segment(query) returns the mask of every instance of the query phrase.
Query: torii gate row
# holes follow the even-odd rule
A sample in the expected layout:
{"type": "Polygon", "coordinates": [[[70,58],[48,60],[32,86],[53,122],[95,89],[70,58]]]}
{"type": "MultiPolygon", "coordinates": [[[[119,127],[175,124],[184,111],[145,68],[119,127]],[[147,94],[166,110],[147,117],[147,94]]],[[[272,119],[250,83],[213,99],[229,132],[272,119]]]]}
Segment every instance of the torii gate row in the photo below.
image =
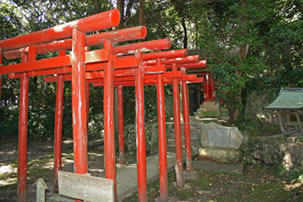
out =
{"type": "MultiPolygon", "coordinates": [[[[194,56],[189,56],[181,58],[176,59],[164,60],[162,65],[156,65],[156,61],[147,61],[144,65],[144,70],[145,74],[156,72],[162,72],[166,69],[171,69],[173,63],[177,63],[178,68],[182,67],[189,68],[198,68],[202,67],[206,65],[206,61],[204,60],[199,61],[199,56],[198,55],[194,56]],[[193,63],[198,61],[198,63],[193,63]]],[[[122,57],[117,57],[113,65],[114,69],[114,77],[122,76],[126,76],[133,75],[135,71],[134,69],[128,69],[126,68],[136,67],[138,64],[138,59],[134,56],[126,56],[122,57]]],[[[86,60],[87,62],[94,61],[95,63],[86,65],[87,68],[86,77],[91,77],[90,75],[96,74],[104,78],[104,72],[95,70],[103,70],[107,63],[96,63],[96,61],[104,62],[97,57],[93,57],[93,53],[92,55],[91,52],[100,52],[98,51],[92,51],[86,53],[88,59],[86,60]]],[[[64,74],[73,72],[71,67],[58,67],[59,64],[52,64],[52,66],[57,66],[53,69],[30,71],[27,74],[28,77],[35,76],[49,75],[56,74],[64,74]]],[[[169,51],[163,52],[167,54],[171,53],[178,56],[183,56],[188,53],[184,49],[182,50],[169,51]]],[[[8,77],[11,79],[18,78],[22,77],[22,73],[10,73],[8,77]]],[[[144,54],[148,57],[145,58],[150,58],[150,57],[157,54],[150,54],[144,54]]],[[[64,64],[68,65],[70,64],[67,59],[64,64]]],[[[2,66],[5,67],[15,66],[14,65],[2,66]]],[[[14,71],[7,68],[6,72],[7,71],[14,71]]],[[[18,64],[19,68],[22,67],[21,64],[18,64]]],[[[20,69],[16,71],[21,71],[20,69]]],[[[160,51],[157,55],[159,55],[160,51]]],[[[166,56],[165,55],[160,57],[166,56]]]]}
{"type": "MultiPolygon", "coordinates": [[[[162,39],[162,42],[164,42],[164,44],[168,44],[165,40],[163,41],[162,39]]],[[[175,54],[179,52],[177,51],[175,51],[171,53],[175,54]]],[[[149,43],[141,43],[145,45],[151,44],[149,43]]],[[[152,57],[152,55],[146,55],[149,56],[151,59],[152,57]]],[[[39,73],[41,76],[42,71],[40,71],[39,73]]],[[[160,44],[160,45],[162,48],[161,44],[163,44],[163,43],[157,43],[160,44]]],[[[198,57],[191,57],[195,59],[196,58],[198,57]]],[[[181,52],[181,53],[185,51],[178,51],[180,52],[181,52]]],[[[37,72],[33,72],[31,73],[36,73],[38,72],[36,71],[37,72]]],[[[37,74],[34,76],[39,75],[37,74]]],[[[12,78],[14,77],[12,76],[11,76],[12,78]]],[[[30,75],[31,72],[29,73],[30,75]]],[[[95,59],[94,61],[96,61],[95,59]]],[[[122,62],[121,64],[123,64],[122,62]]]]}
{"type": "Polygon", "coordinates": [[[211,72],[200,72],[195,74],[203,77],[200,78],[203,78],[203,85],[200,87],[203,88],[204,97],[204,101],[211,101],[215,100],[216,96],[216,94],[214,93],[217,89],[217,87],[214,87],[214,80],[211,72]]]}
{"type": "MultiPolygon", "coordinates": [[[[132,70],[126,70],[128,74],[126,75],[131,75],[128,73],[133,73],[133,76],[128,76],[124,75],[124,77],[116,77],[114,80],[114,84],[120,86],[134,86],[134,77],[135,73],[134,69],[130,69],[132,70]]],[[[164,83],[172,83],[171,79],[167,79],[170,78],[179,78],[183,77],[182,80],[183,81],[196,79],[195,75],[182,75],[185,74],[180,71],[176,72],[167,72],[163,74],[164,83]]],[[[98,77],[100,78],[104,76],[101,72],[94,72],[92,73],[86,73],[86,77],[89,81],[90,82],[95,84],[95,86],[99,85],[103,85],[103,79],[97,79],[98,77]]],[[[185,58],[180,58],[173,60],[165,60],[168,62],[162,62],[168,64],[172,62],[178,62],[178,63],[198,61],[198,57],[189,57],[185,58]]],[[[147,85],[154,85],[157,83],[154,81],[150,79],[156,79],[156,75],[146,75],[144,78],[144,84],[147,85]]],[[[159,56],[167,55],[164,57],[173,57],[168,55],[168,53],[171,53],[172,55],[176,54],[176,51],[167,51],[165,52],[159,52],[159,56]],[[167,53],[165,54],[160,54],[162,53],[167,53]]],[[[45,77],[45,81],[48,82],[53,82],[57,81],[57,77],[56,76],[54,77],[45,77]]],[[[64,81],[69,80],[71,80],[71,75],[64,75],[63,78],[64,81]]],[[[151,72],[146,71],[146,73],[153,73],[151,74],[159,73],[163,73],[163,69],[162,71],[149,71],[151,72]]],[[[201,63],[205,68],[205,61],[201,61],[200,63],[196,63],[196,64],[196,68],[198,64],[201,68],[201,63]]],[[[120,152],[120,163],[123,158],[124,154],[120,152]]],[[[188,152],[190,159],[186,162],[190,162],[191,158],[191,152],[188,152]]],[[[124,143],[120,145],[120,149],[124,147],[124,143]]],[[[123,74],[119,73],[118,72],[117,76],[123,76],[123,74]]],[[[195,67],[192,63],[188,66],[192,67],[195,67]]],[[[120,132],[120,137],[123,135],[123,130],[119,130],[122,131],[122,135],[120,132]]],[[[187,167],[187,168],[191,167],[191,163],[187,167]]],[[[190,151],[190,143],[189,145],[189,150],[186,151],[190,151]]],[[[184,65],[185,66],[189,64],[182,64],[184,65]]],[[[149,68],[144,68],[144,70],[148,69],[149,68]]],[[[158,67],[162,67],[164,66],[160,66],[158,67]]],[[[177,65],[183,65],[179,64],[177,65]]],[[[161,136],[161,134],[158,135],[161,136]]]]}
{"type": "MultiPolygon", "coordinates": [[[[9,73],[9,78],[20,78],[23,73],[12,73],[15,72],[21,72],[28,71],[27,76],[37,76],[57,74],[70,73],[72,72],[72,69],[69,55],[65,56],[65,52],[61,52],[60,56],[53,58],[43,59],[22,65],[22,63],[18,64],[3,66],[0,70],[0,74],[4,74],[9,73]],[[35,70],[37,69],[41,69],[42,64],[44,70],[35,70]],[[46,68],[44,65],[46,61],[48,63],[46,68]]],[[[104,67],[107,65],[106,60],[107,57],[104,50],[96,50],[90,51],[85,53],[86,59],[85,61],[86,65],[86,71],[104,70],[104,67]]],[[[119,74],[122,76],[130,70],[124,70],[122,69],[137,67],[138,65],[138,59],[134,56],[121,56],[113,58],[113,65],[115,74],[119,74]]],[[[170,47],[169,38],[164,40],[159,40],[140,43],[143,46],[148,45],[151,43],[156,42],[158,49],[166,49],[170,47]]],[[[181,49],[182,50],[168,51],[164,52],[162,57],[167,58],[174,56],[175,57],[181,57],[187,54],[187,50],[181,49]],[[168,54],[172,54],[172,56],[168,56],[168,54]]],[[[143,60],[148,60],[157,57],[162,52],[151,53],[143,54],[143,60]]],[[[189,56],[185,58],[181,58],[181,62],[196,62],[199,58],[199,56],[189,56]]],[[[168,60],[163,62],[165,63],[167,69],[171,68],[171,64],[175,61],[173,60],[168,60]]],[[[156,65],[154,61],[148,61],[148,66],[156,65]]],[[[200,61],[201,65],[205,64],[206,61],[200,61]]],[[[127,49],[130,50],[132,46],[127,46],[127,49]]]]}
{"type": "MultiPolygon", "coordinates": [[[[53,74],[60,73],[53,70],[55,73],[52,72],[40,73],[35,74],[33,71],[49,70],[51,69],[62,68],[72,65],[72,60],[71,55],[63,55],[51,58],[42,59],[35,61],[36,53],[36,49],[35,45],[31,45],[28,49],[28,55],[32,54],[33,60],[25,63],[13,64],[0,67],[0,74],[18,73],[31,72],[33,76],[49,74],[53,74]]],[[[100,50],[96,50],[85,52],[85,60],[84,62],[87,67],[87,71],[104,70],[106,63],[112,55],[107,50],[103,49],[98,49],[100,50]],[[100,63],[103,62],[103,67],[100,63]]],[[[170,48],[171,43],[170,39],[161,39],[163,40],[158,40],[125,45],[116,47],[117,54],[118,53],[128,52],[134,50],[138,46],[144,47],[145,50],[159,50],[166,49],[170,48]]],[[[134,56],[113,56],[113,65],[115,69],[121,68],[125,68],[138,67],[138,59],[134,56]]],[[[154,56],[152,55],[146,55],[147,59],[154,56]]]]}
{"type": "MultiPolygon", "coordinates": [[[[123,126],[123,106],[122,89],[122,85],[126,86],[126,82],[118,84],[119,94],[119,114],[119,134],[120,162],[123,162],[124,158],[124,137],[123,131],[124,133],[123,126]]],[[[164,61],[163,63],[169,64],[173,62],[177,62],[181,63],[185,62],[193,62],[197,61],[198,57],[190,57],[188,58],[179,58],[175,60],[166,60],[167,62],[164,61]]],[[[98,72],[99,74],[86,73],[86,79],[90,79],[89,81],[95,83],[103,81],[100,79],[95,79],[98,77],[103,77],[103,75],[98,72]]],[[[173,57],[177,51],[167,51],[165,52],[153,53],[156,54],[160,57],[160,56],[168,58],[173,57]]],[[[115,83],[125,81],[132,80],[132,82],[127,84],[134,86],[134,77],[127,77],[117,77],[114,82],[115,83]]],[[[169,72],[162,74],[164,77],[181,77],[181,72],[169,72]]],[[[166,189],[162,187],[165,187],[161,182],[160,189],[161,195],[162,197],[166,195],[168,196],[167,191],[167,177],[166,177],[166,189]]],[[[190,64],[184,64],[182,66],[196,67],[200,66],[205,67],[206,63],[204,60],[199,63],[194,64],[196,65],[190,64]]],[[[187,80],[191,80],[195,79],[195,75],[191,75],[185,76],[183,74],[183,81],[187,80]]],[[[57,81],[56,77],[46,77],[44,81],[51,82],[57,81]]],[[[165,164],[165,170],[161,172],[159,176],[167,176],[166,162],[165,164]]],[[[190,157],[190,161],[187,161],[187,163],[191,161],[190,143],[188,140],[189,144],[187,151],[190,157]]],[[[166,161],[166,153],[163,155],[160,154],[165,153],[159,149],[159,155],[162,156],[162,160],[165,156],[165,163],[166,161]]],[[[70,75],[65,75],[63,80],[69,80],[71,79],[70,75]]],[[[151,75],[147,75],[144,79],[151,79],[151,75]]],[[[154,81],[148,83],[153,85],[157,83],[154,81]]],[[[159,130],[159,140],[161,136],[163,136],[159,130]]],[[[160,165],[160,171],[163,166],[163,162],[161,167],[160,165]]],[[[144,84],[147,84],[147,81],[145,80],[144,84]]],[[[158,122],[162,121],[160,117],[158,122]]],[[[180,57],[184,54],[179,54],[180,57]]],[[[164,128],[165,126],[165,118],[164,121],[164,128]]],[[[161,157],[159,162],[162,162],[161,157]]],[[[191,167],[191,162],[189,166],[186,167],[191,167]]],[[[130,70],[126,70],[129,72],[132,72],[130,70]]],[[[157,73],[163,73],[159,71],[157,73]]],[[[161,179],[165,179],[165,178],[161,177],[161,179]]],[[[154,79],[156,77],[153,75],[154,79]]],[[[164,138],[165,142],[167,140],[164,138]]],[[[164,150],[166,151],[166,146],[164,150]]],[[[135,72],[132,73],[135,75],[135,72]]],[[[182,65],[182,64],[178,64],[178,65],[182,65]]],[[[121,76],[124,74],[120,74],[121,76]]],[[[62,95],[61,97],[63,97],[63,93],[62,95]]],[[[162,145],[161,143],[158,145],[162,145]]],[[[97,84],[100,85],[100,83],[97,84]]],[[[158,125],[161,126],[161,124],[158,125]]],[[[188,134],[189,137],[189,131],[188,134]]],[[[165,83],[165,78],[164,81],[165,83]]],[[[185,115],[186,117],[186,112],[185,115]]],[[[165,138],[165,133],[164,136],[165,138]]]]}
{"type": "MultiPolygon", "coordinates": [[[[27,155],[27,150],[26,146],[27,140],[27,126],[28,88],[29,80],[26,72],[45,69],[52,69],[54,66],[49,63],[56,63],[56,67],[66,66],[59,61],[65,59],[57,57],[52,60],[45,59],[34,62],[36,59],[36,46],[43,43],[72,36],[72,53],[69,59],[72,66],[73,111],[73,122],[78,124],[73,124],[74,146],[74,165],[76,173],[87,173],[88,169],[87,164],[87,153],[86,106],[85,83],[86,85],[85,71],[85,51],[86,41],[85,32],[90,32],[111,27],[119,24],[120,18],[119,10],[115,10],[109,11],[44,30],[6,40],[0,41],[0,46],[1,52],[28,46],[28,55],[21,53],[22,60],[22,64],[4,66],[0,74],[23,72],[21,79],[20,106],[19,132],[18,179],[18,198],[21,202],[26,200],[26,173],[27,167],[26,163],[27,155]],[[29,65],[34,65],[31,69],[29,65]]],[[[104,67],[104,96],[105,132],[105,143],[106,177],[115,180],[115,163],[114,148],[113,125],[112,121],[113,115],[113,65],[115,60],[113,56],[114,50],[110,41],[104,39],[104,48],[108,54],[107,62],[104,67]]],[[[144,106],[142,102],[143,98],[143,56],[140,52],[135,56],[139,59],[136,75],[136,94],[137,100],[136,107],[138,112],[137,115],[137,123],[138,161],[138,190],[139,200],[146,201],[146,172],[144,129],[144,106]]],[[[94,60],[90,62],[100,62],[94,60]]],[[[177,82],[176,78],[173,83],[177,82]]]]}
{"type": "Polygon", "coordinates": [[[203,90],[205,95],[206,95],[204,100],[207,101],[212,101],[216,98],[216,94],[215,96],[214,91],[217,89],[215,88],[214,87],[214,80],[211,73],[209,72],[204,75],[205,80],[204,84],[204,88],[203,90]]]}
{"type": "MultiPolygon", "coordinates": [[[[83,165],[82,162],[88,161],[87,160],[86,156],[81,154],[83,153],[87,155],[87,136],[85,126],[86,115],[85,111],[86,105],[84,98],[85,98],[85,90],[83,89],[85,82],[85,68],[84,64],[85,52],[85,32],[90,32],[112,27],[118,25],[120,21],[120,12],[117,9],[102,13],[62,25],[26,35],[0,41],[1,63],[2,65],[2,52],[28,46],[28,56],[22,52],[22,66],[26,66],[26,64],[35,61],[36,55],[35,44],[43,43],[72,36],[72,55],[71,59],[73,83],[72,81],[73,95],[73,123],[78,123],[73,125],[75,170],[76,173],[87,173],[87,163],[83,165]]],[[[21,79],[20,104],[18,150],[18,201],[26,201],[27,171],[27,123],[28,97],[29,79],[24,71],[23,71],[21,79]]],[[[112,47],[111,42],[105,41],[105,48],[112,53],[112,47]]],[[[106,65],[107,72],[112,68],[113,59],[111,56],[109,64],[106,65]]],[[[53,62],[51,61],[41,61],[41,68],[37,67],[37,71],[43,69],[43,66],[47,66],[47,62],[53,62]]],[[[19,72],[10,67],[7,69],[13,69],[12,73],[19,72]]],[[[1,74],[5,74],[3,71],[1,74]]]]}

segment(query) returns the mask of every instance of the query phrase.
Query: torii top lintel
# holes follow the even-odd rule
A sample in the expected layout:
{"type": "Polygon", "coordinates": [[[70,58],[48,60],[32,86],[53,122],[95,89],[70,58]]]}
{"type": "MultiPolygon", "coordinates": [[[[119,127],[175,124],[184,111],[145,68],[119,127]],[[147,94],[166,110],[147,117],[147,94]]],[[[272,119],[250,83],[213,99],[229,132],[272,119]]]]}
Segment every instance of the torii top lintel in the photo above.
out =
{"type": "Polygon", "coordinates": [[[48,42],[60,39],[67,38],[72,36],[72,30],[76,28],[80,31],[86,33],[100,30],[113,27],[119,25],[120,21],[120,13],[118,9],[114,9],[109,11],[101,13],[84,18],[67,23],[50,28],[31,33],[0,41],[0,49],[3,51],[21,48],[26,47],[32,44],[39,44],[48,42]]]}
{"type": "MultiPolygon", "coordinates": [[[[88,35],[86,38],[86,46],[89,47],[95,45],[97,45],[102,44],[105,39],[107,39],[113,42],[121,42],[134,40],[145,39],[145,38],[147,34],[147,28],[144,26],[136,26],[138,27],[134,27],[117,30],[88,35]]],[[[42,54],[50,52],[54,52],[62,50],[67,50],[72,48],[72,39],[66,39],[64,40],[54,41],[47,43],[36,45],[36,48],[37,54],[42,54]]],[[[21,53],[25,53],[28,52],[28,47],[24,47],[26,48],[15,49],[17,50],[4,51],[4,53],[3,54],[5,58],[10,59],[20,58],[21,57],[21,53]]]]}

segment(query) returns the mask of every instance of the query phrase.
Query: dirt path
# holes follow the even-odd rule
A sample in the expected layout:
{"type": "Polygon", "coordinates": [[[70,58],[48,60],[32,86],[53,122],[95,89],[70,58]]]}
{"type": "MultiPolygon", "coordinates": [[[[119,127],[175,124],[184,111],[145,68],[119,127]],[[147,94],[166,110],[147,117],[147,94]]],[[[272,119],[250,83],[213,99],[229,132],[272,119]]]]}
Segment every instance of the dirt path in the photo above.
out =
{"type": "MultiPolygon", "coordinates": [[[[43,178],[47,184],[51,193],[53,189],[53,178],[54,180],[53,165],[54,158],[53,151],[53,141],[29,141],[28,150],[28,191],[27,193],[29,201],[35,201],[35,187],[34,182],[39,178],[43,178]]],[[[17,185],[17,142],[14,140],[6,140],[5,143],[0,143],[0,201],[16,201],[17,185]]],[[[102,176],[103,174],[103,163],[103,147],[99,144],[95,144],[96,141],[92,140],[93,144],[88,151],[90,173],[95,176],[102,176]]],[[[62,145],[62,162],[63,170],[73,172],[73,145],[71,140],[65,140],[62,145]]]]}
{"type": "MultiPolygon", "coordinates": [[[[185,182],[185,187],[181,189],[175,186],[175,176],[174,172],[169,172],[169,193],[170,197],[169,201],[303,201],[303,185],[296,182],[288,182],[273,175],[270,168],[255,165],[250,166],[245,169],[244,175],[233,175],[221,173],[204,172],[201,170],[196,170],[185,182]]],[[[28,177],[28,193],[29,201],[35,201],[35,187],[33,184],[37,179],[42,177],[49,186],[50,191],[52,191],[53,173],[53,144],[50,140],[43,142],[31,142],[29,146],[28,177]]],[[[17,143],[13,141],[0,144],[0,201],[16,201],[17,179],[17,143]]],[[[103,147],[99,145],[94,147],[89,148],[89,172],[94,176],[104,176],[103,165],[103,147]]],[[[73,160],[72,147],[70,142],[66,142],[63,146],[63,170],[69,171],[73,171],[73,160]]],[[[157,201],[159,198],[159,180],[148,185],[148,197],[150,201],[157,201]]],[[[130,163],[135,163],[135,155],[126,155],[130,163]]],[[[137,201],[137,196],[136,194],[123,201],[137,201]]]]}
{"type": "MultiPolygon", "coordinates": [[[[196,170],[192,177],[185,181],[185,186],[181,189],[176,187],[175,183],[175,175],[173,171],[169,175],[169,202],[178,201],[220,201],[224,202],[229,201],[271,201],[275,202],[280,201],[303,201],[303,188],[302,184],[291,183],[287,183],[271,174],[269,168],[255,165],[246,168],[244,175],[236,175],[220,173],[204,172],[200,170],[196,170]]],[[[159,181],[157,181],[148,186],[148,197],[150,201],[159,201],[159,181]]],[[[123,201],[137,201],[137,195],[133,195],[123,201]]]]}

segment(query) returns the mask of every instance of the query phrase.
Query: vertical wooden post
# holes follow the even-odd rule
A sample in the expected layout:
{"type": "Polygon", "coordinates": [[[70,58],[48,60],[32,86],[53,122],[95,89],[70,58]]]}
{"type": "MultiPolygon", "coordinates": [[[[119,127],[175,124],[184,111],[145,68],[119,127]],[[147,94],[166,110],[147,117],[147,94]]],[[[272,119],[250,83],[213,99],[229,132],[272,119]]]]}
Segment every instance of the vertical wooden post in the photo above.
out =
{"type": "MultiPolygon", "coordinates": [[[[61,155],[62,149],[62,128],[63,108],[64,84],[63,75],[58,75],[57,78],[56,100],[55,117],[55,124],[54,145],[54,188],[54,192],[58,192],[58,171],[62,169],[62,159],[61,155]]],[[[66,54],[66,52],[64,51],[59,51],[59,55],[62,56],[66,54]]]]}
{"type": "Polygon", "coordinates": [[[207,87],[206,85],[207,90],[206,93],[207,91],[207,95],[206,98],[207,96],[207,101],[211,100],[210,99],[210,74],[207,74],[207,79],[206,83],[207,87]]]}
{"type": "Polygon", "coordinates": [[[85,73],[86,72],[85,67],[85,34],[81,32],[74,28],[72,36],[72,52],[71,56],[72,72],[72,106],[73,122],[74,160],[74,172],[80,174],[88,173],[87,145],[87,130],[86,127],[87,119],[86,96],[86,91],[85,86],[86,82],[85,73]]]}
{"type": "Polygon", "coordinates": [[[114,88],[113,65],[113,48],[112,43],[108,40],[104,40],[104,49],[108,51],[110,57],[108,62],[104,69],[104,142],[105,164],[105,174],[106,178],[114,180],[114,191],[115,197],[117,200],[116,189],[116,178],[115,155],[115,148],[114,125],[114,88]]]}
{"type": "Polygon", "coordinates": [[[210,100],[213,101],[214,97],[213,99],[214,92],[213,94],[214,89],[213,80],[212,74],[210,72],[209,77],[209,81],[210,85],[209,83],[210,87],[210,100]]]}
{"type": "MultiPolygon", "coordinates": [[[[1,97],[2,83],[2,77],[0,74],[0,104],[1,102],[1,97]]],[[[2,52],[0,49],[0,68],[2,66],[2,62],[3,58],[2,55],[3,57],[2,52]]]]}
{"type": "MultiPolygon", "coordinates": [[[[158,143],[159,147],[159,151],[160,183],[160,200],[164,200],[163,201],[168,199],[168,184],[167,163],[167,152],[166,141],[166,137],[165,106],[164,85],[162,74],[157,74],[157,96],[158,116],[158,129],[159,139],[158,143]]],[[[160,65],[160,59],[157,60],[158,65],[160,65]]]]}
{"type": "MultiPolygon", "coordinates": [[[[184,185],[183,172],[183,168],[182,149],[181,128],[180,113],[180,99],[178,79],[177,78],[173,78],[173,90],[174,110],[174,117],[175,137],[176,157],[176,172],[177,186],[179,187],[183,187],[184,185]]],[[[172,65],[172,71],[178,71],[177,66],[174,62],[172,65]]]]}
{"type": "Polygon", "coordinates": [[[296,120],[297,118],[298,127],[299,131],[303,132],[302,131],[301,124],[300,116],[298,112],[295,112],[296,120]]]}
{"type": "Polygon", "coordinates": [[[143,61],[142,57],[142,53],[138,52],[140,53],[137,53],[137,57],[139,58],[139,66],[137,69],[135,78],[136,96],[136,122],[137,122],[136,126],[137,134],[136,138],[137,146],[137,170],[138,192],[138,197],[140,202],[144,202],[147,201],[147,184],[146,161],[146,148],[145,131],[145,127],[144,120],[145,122],[144,113],[144,78],[142,62],[143,61]]]}
{"type": "MultiPolygon", "coordinates": [[[[28,121],[28,104],[29,82],[29,77],[27,77],[26,73],[23,73],[21,77],[20,84],[20,96],[19,117],[19,121],[18,148],[18,177],[17,200],[22,202],[27,201],[27,145],[27,135],[28,127],[27,129],[28,121]]],[[[29,55],[22,54],[22,63],[24,63],[30,61],[34,61],[36,56],[36,49],[34,45],[33,45],[29,47],[29,55]]]]}
{"type": "Polygon", "coordinates": [[[86,80],[86,87],[85,85],[86,89],[86,105],[87,113],[86,111],[87,117],[86,127],[87,129],[87,135],[89,134],[88,131],[89,117],[89,100],[90,88],[90,84],[88,80],[86,80]]]}
{"type": "Polygon", "coordinates": [[[285,129],[284,129],[282,120],[281,115],[278,111],[277,114],[277,116],[280,128],[281,132],[284,133],[285,131],[285,129]]]}
{"type": "MultiPolygon", "coordinates": [[[[186,81],[182,81],[182,88],[183,106],[183,111],[184,129],[185,144],[186,154],[186,170],[189,171],[193,170],[192,165],[191,143],[190,136],[190,128],[189,111],[188,92],[188,87],[186,81]]],[[[182,67],[182,71],[185,76],[186,73],[186,69],[182,67]]]]}
{"type": "Polygon", "coordinates": [[[125,156],[124,151],[125,153],[124,132],[124,125],[123,102],[123,86],[119,85],[117,88],[118,92],[118,115],[119,139],[119,162],[120,164],[124,164],[125,162],[125,156]]]}

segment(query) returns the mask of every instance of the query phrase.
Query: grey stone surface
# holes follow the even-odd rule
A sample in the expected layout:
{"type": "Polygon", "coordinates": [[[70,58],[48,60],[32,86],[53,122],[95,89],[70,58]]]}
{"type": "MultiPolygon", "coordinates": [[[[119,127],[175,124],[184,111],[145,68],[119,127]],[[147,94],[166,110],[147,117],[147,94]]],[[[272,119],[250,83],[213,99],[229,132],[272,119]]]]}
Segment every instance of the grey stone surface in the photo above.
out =
{"type": "MultiPolygon", "coordinates": [[[[120,168],[117,169],[117,192],[119,201],[121,201],[126,197],[131,195],[136,192],[137,192],[137,167],[136,163],[131,165],[125,165],[120,168]]],[[[158,179],[159,175],[159,159],[158,155],[155,155],[151,156],[146,159],[147,166],[147,179],[148,183],[158,179]]],[[[167,156],[167,166],[168,170],[172,170],[174,168],[175,162],[175,154],[173,153],[169,153],[168,151],[167,156]]]]}
{"type": "Polygon", "coordinates": [[[183,172],[183,176],[185,181],[195,180],[198,179],[199,175],[199,171],[193,170],[195,171],[185,171],[183,172]]]}
{"type": "Polygon", "coordinates": [[[259,160],[268,165],[281,166],[286,170],[299,169],[303,169],[303,142],[295,142],[289,141],[289,138],[286,139],[283,135],[275,135],[277,136],[272,136],[264,138],[259,138],[253,146],[252,151],[253,149],[253,155],[255,159],[259,160]]]}
{"type": "Polygon", "coordinates": [[[218,163],[210,161],[204,160],[194,160],[192,163],[194,169],[200,169],[204,171],[219,172],[223,172],[232,174],[236,174],[243,175],[243,166],[240,164],[228,164],[218,163]]]}
{"type": "Polygon", "coordinates": [[[74,202],[75,200],[75,199],[59,195],[60,194],[54,193],[49,193],[49,196],[46,201],[49,202],[74,202]]]}
{"type": "Polygon", "coordinates": [[[200,148],[199,151],[199,158],[203,158],[202,159],[206,158],[211,159],[222,162],[231,163],[236,163],[240,161],[241,153],[240,151],[229,149],[211,148],[200,148]]]}
{"type": "MultiPolygon", "coordinates": [[[[200,135],[200,122],[191,120],[190,123],[190,136],[191,144],[192,156],[196,156],[198,155],[198,151],[201,146],[200,135]]],[[[153,124],[151,130],[152,132],[150,144],[150,154],[154,154],[158,152],[158,124],[153,124]]],[[[174,122],[166,122],[166,131],[167,145],[174,145],[175,140],[174,139],[174,122]]],[[[181,122],[181,134],[182,142],[183,148],[185,144],[184,131],[184,124],[185,123],[181,122]]]]}
{"type": "MultiPolygon", "coordinates": [[[[134,124],[130,124],[124,127],[125,145],[127,151],[133,153],[137,152],[136,151],[136,125],[134,124]]],[[[146,146],[146,151],[149,152],[151,151],[152,144],[151,146],[152,141],[152,137],[153,133],[152,129],[153,123],[145,123],[145,128],[146,146]]]]}
{"type": "Polygon", "coordinates": [[[225,149],[232,149],[237,150],[241,147],[243,137],[241,133],[237,127],[228,127],[222,126],[213,122],[209,123],[201,123],[200,125],[201,145],[204,147],[220,148],[225,149]]]}

